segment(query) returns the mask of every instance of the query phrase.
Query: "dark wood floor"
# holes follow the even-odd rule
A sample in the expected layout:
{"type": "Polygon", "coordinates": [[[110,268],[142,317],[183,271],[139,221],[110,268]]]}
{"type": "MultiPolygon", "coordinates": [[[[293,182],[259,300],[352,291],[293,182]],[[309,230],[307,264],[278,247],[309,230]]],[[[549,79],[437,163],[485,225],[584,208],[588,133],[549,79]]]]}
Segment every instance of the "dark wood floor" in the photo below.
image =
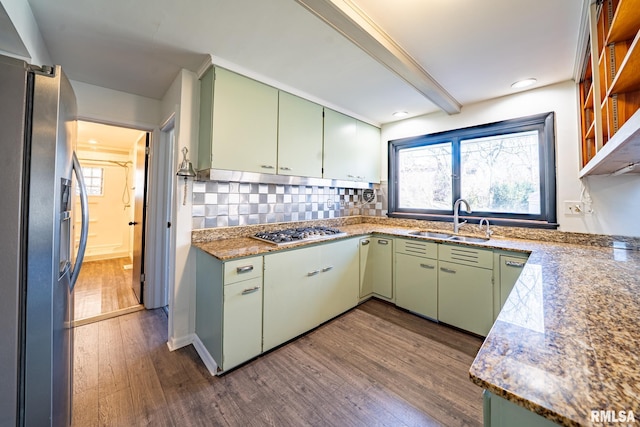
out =
{"type": "Polygon", "coordinates": [[[127,258],[116,258],[107,260],[93,261],[83,263],[77,283],[74,289],[74,320],[79,320],[103,316],[107,314],[138,306],[138,302],[131,287],[132,279],[132,270],[123,267],[132,262],[127,258]]]}
{"type": "Polygon", "coordinates": [[[73,427],[103,426],[376,426],[479,426],[483,423],[481,389],[472,384],[468,377],[468,370],[481,343],[480,339],[417,317],[380,301],[372,300],[303,336],[220,377],[211,377],[191,345],[170,353],[167,347],[167,318],[162,310],[143,311],[82,326],[76,328],[73,427]]]}

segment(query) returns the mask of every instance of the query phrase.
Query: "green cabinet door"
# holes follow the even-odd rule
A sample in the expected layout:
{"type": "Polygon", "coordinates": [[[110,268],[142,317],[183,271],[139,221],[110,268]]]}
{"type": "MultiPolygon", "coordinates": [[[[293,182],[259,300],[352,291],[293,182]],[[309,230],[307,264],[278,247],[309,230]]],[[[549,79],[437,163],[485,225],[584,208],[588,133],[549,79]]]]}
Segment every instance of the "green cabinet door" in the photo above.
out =
{"type": "Polygon", "coordinates": [[[437,320],[438,312],[438,279],[437,260],[408,255],[403,253],[396,253],[395,272],[396,293],[395,297],[395,301],[398,306],[406,309],[418,314],[432,318],[437,320]]]}
{"type": "Polygon", "coordinates": [[[368,238],[364,238],[360,240],[360,298],[364,298],[372,294],[375,294],[390,300],[393,298],[393,239],[384,237],[373,236],[368,238]]]}
{"type": "Polygon", "coordinates": [[[375,183],[380,183],[381,167],[381,152],[380,129],[376,127],[360,121],[356,119],[356,134],[358,150],[356,166],[356,173],[360,181],[375,183]]]}
{"type": "Polygon", "coordinates": [[[262,277],[260,277],[224,286],[223,341],[223,355],[222,366],[225,371],[260,354],[262,350],[262,277]]]}
{"type": "Polygon", "coordinates": [[[518,257],[514,256],[500,255],[500,307],[501,309],[518,279],[526,262],[527,258],[525,257],[518,257]]]}
{"type": "Polygon", "coordinates": [[[371,246],[367,263],[372,265],[372,287],[373,293],[388,299],[393,299],[393,239],[373,236],[371,246]]]}
{"type": "Polygon", "coordinates": [[[442,261],[439,261],[438,274],[438,320],[482,336],[487,335],[493,323],[493,270],[442,261]]]}
{"type": "Polygon", "coordinates": [[[359,242],[359,262],[360,266],[359,271],[359,295],[360,299],[369,297],[373,292],[373,263],[368,263],[369,251],[371,247],[372,238],[370,236],[365,238],[361,238],[359,242]]]}
{"type": "Polygon", "coordinates": [[[211,168],[264,173],[276,173],[277,161],[278,101],[278,90],[274,88],[221,68],[215,68],[214,72],[211,144],[211,168]]]}
{"type": "Polygon", "coordinates": [[[523,427],[557,427],[557,424],[525,408],[489,392],[484,389],[483,394],[484,427],[510,427],[514,426],[523,427]]]}
{"type": "Polygon", "coordinates": [[[359,152],[357,138],[356,119],[326,108],[324,110],[324,139],[323,178],[342,180],[357,180],[358,173],[356,169],[359,152]]]}
{"type": "Polygon", "coordinates": [[[321,254],[320,245],[271,254],[264,256],[263,350],[266,351],[299,335],[316,326],[317,316],[308,311],[314,302],[318,279],[321,272],[320,264],[321,254]]]}
{"type": "Polygon", "coordinates": [[[358,261],[358,239],[348,239],[322,245],[320,269],[315,297],[314,311],[317,315],[316,323],[320,324],[356,306],[358,302],[358,280],[359,276],[358,261]]]}
{"type": "Polygon", "coordinates": [[[278,139],[278,162],[277,173],[281,175],[287,175],[322,178],[323,132],[323,107],[314,103],[285,92],[279,91],[278,139]]]}

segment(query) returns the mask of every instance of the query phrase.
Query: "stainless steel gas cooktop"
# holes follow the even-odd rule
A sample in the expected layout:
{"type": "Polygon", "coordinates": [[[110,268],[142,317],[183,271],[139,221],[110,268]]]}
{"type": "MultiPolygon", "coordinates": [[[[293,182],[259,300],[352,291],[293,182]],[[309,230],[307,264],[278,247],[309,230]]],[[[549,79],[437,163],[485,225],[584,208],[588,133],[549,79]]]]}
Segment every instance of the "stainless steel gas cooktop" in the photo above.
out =
{"type": "Polygon", "coordinates": [[[346,233],[334,228],[317,226],[315,227],[303,227],[286,229],[269,232],[261,232],[254,235],[253,238],[273,244],[278,245],[283,245],[312,240],[317,240],[329,237],[336,237],[346,235],[346,233]]]}

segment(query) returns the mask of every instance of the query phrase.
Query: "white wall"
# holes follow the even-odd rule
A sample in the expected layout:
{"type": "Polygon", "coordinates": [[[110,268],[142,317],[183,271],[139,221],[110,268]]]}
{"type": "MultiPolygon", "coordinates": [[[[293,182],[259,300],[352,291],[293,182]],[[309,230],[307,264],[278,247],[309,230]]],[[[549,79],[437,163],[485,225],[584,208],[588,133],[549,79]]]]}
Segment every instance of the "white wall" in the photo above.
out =
{"type": "Polygon", "coordinates": [[[71,81],[77,100],[79,120],[83,120],[134,128],[148,131],[152,131],[158,127],[160,115],[160,101],[153,99],[92,85],[77,81],[71,81]]]}
{"type": "MultiPolygon", "coordinates": [[[[193,181],[189,179],[186,205],[182,206],[184,186],[183,181],[176,178],[174,180],[174,197],[173,228],[175,247],[173,286],[170,286],[169,305],[169,348],[175,349],[191,343],[192,335],[195,330],[195,249],[191,247],[192,215],[192,200],[191,193],[193,181]]],[[[164,96],[161,105],[161,119],[163,123],[173,116],[174,120],[175,144],[173,156],[174,160],[173,164],[177,168],[180,150],[185,146],[189,150],[188,157],[193,163],[197,162],[198,127],[199,115],[199,80],[195,74],[186,70],[182,70],[164,96]]]]}
{"type": "MultiPolygon", "coordinates": [[[[553,111],[555,116],[557,179],[557,205],[560,230],[565,231],[595,233],[634,236],[640,236],[640,223],[634,220],[635,212],[640,211],[640,176],[602,177],[592,177],[584,181],[588,190],[585,194],[591,196],[593,213],[580,217],[565,216],[563,212],[563,201],[579,201],[581,196],[582,182],[577,178],[580,169],[579,150],[579,125],[577,95],[577,88],[573,80],[523,92],[509,96],[486,101],[463,107],[462,112],[456,115],[448,115],[440,112],[383,125],[381,135],[386,157],[386,147],[389,140],[438,132],[553,111]]],[[[382,177],[387,180],[388,165],[383,162],[382,177]]]]}
{"type": "Polygon", "coordinates": [[[8,52],[12,56],[16,56],[27,61],[32,64],[39,65],[54,65],[40,32],[27,0],[0,0],[0,2],[15,28],[24,46],[29,53],[28,57],[14,55],[8,52]]]}

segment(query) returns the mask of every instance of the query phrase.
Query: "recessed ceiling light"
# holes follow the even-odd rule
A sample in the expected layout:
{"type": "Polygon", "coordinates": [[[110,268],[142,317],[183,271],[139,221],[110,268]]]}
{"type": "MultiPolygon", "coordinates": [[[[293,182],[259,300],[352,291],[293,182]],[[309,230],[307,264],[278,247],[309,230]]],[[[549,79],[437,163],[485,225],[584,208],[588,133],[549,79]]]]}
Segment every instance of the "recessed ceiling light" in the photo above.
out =
{"type": "Polygon", "coordinates": [[[394,117],[398,117],[398,118],[402,117],[406,117],[408,114],[408,112],[406,111],[397,111],[392,114],[394,117]]]}
{"type": "Polygon", "coordinates": [[[90,143],[88,144],[98,144],[98,141],[94,139],[90,139],[88,142],[90,143]]]}
{"type": "Polygon", "coordinates": [[[536,83],[538,79],[533,78],[529,78],[527,79],[521,80],[516,82],[511,85],[511,87],[517,89],[527,87],[532,85],[536,83]]]}

